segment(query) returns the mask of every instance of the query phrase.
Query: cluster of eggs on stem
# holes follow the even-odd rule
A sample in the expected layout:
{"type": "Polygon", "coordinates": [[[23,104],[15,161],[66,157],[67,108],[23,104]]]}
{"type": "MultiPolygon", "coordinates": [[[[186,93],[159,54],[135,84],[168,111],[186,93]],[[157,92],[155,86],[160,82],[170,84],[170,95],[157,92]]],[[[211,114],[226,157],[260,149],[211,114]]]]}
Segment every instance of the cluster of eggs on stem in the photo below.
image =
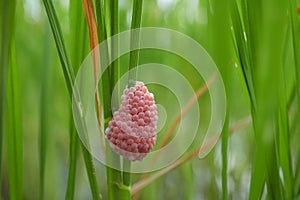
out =
{"type": "Polygon", "coordinates": [[[122,97],[122,102],[120,108],[115,112],[114,112],[112,120],[110,121],[106,130],[106,138],[114,151],[124,157],[125,159],[133,161],[137,160],[141,161],[152,149],[156,141],[156,133],[158,116],[157,113],[157,109],[154,98],[154,95],[148,91],[147,87],[141,82],[137,81],[133,87],[127,88],[124,91],[122,97]]]}

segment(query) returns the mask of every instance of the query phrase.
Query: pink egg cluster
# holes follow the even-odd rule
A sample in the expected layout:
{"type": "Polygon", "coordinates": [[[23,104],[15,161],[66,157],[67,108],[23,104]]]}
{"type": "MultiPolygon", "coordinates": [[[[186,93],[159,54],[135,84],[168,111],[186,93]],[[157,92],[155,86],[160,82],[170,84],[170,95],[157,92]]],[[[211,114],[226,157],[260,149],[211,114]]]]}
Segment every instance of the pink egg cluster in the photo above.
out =
{"type": "Polygon", "coordinates": [[[139,82],[137,81],[134,87],[126,88],[123,93],[122,98],[122,103],[118,111],[114,112],[113,119],[109,122],[108,127],[106,130],[106,139],[109,141],[110,145],[115,152],[123,156],[125,159],[133,161],[137,160],[141,161],[151,150],[156,140],[156,129],[158,117],[157,114],[157,107],[156,107],[153,94],[149,92],[147,88],[143,82],[139,82]]]}

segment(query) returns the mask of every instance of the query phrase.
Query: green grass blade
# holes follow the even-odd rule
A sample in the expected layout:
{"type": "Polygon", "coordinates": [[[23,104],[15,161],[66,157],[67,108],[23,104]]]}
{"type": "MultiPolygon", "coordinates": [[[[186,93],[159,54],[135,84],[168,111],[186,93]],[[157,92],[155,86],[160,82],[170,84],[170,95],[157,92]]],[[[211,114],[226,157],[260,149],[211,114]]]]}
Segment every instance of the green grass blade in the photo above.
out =
{"type": "Polygon", "coordinates": [[[50,24],[55,41],[56,45],[59,55],[60,60],[66,81],[67,86],[70,96],[72,96],[72,87],[75,80],[75,78],[71,62],[67,54],[66,48],[58,18],[52,2],[51,0],[43,0],[43,1],[50,24]]]}
{"type": "MultiPolygon", "coordinates": [[[[295,183],[294,190],[294,195],[296,196],[300,196],[300,171],[298,170],[296,170],[294,178],[294,185],[295,183]]],[[[298,154],[298,159],[295,166],[297,166],[294,168],[299,169],[300,167],[300,157],[298,154]]]]}
{"type": "Polygon", "coordinates": [[[75,184],[76,176],[77,161],[78,155],[79,142],[77,133],[75,127],[73,119],[71,117],[70,122],[70,148],[69,146],[70,151],[69,168],[68,181],[67,185],[67,189],[65,199],[71,200],[74,199],[75,184]]]}
{"type": "Polygon", "coordinates": [[[278,127],[278,117],[280,101],[277,95],[283,95],[278,88],[282,87],[280,80],[282,73],[284,58],[284,50],[285,33],[287,26],[286,20],[287,6],[287,1],[268,1],[248,1],[249,19],[249,34],[251,41],[252,64],[252,69],[255,94],[256,108],[254,113],[252,110],[253,121],[255,133],[255,159],[251,176],[250,192],[249,199],[256,199],[261,198],[266,179],[267,193],[267,198],[276,199],[281,199],[285,197],[286,193],[284,190],[280,175],[282,167],[280,160],[280,150],[277,142],[281,138],[275,127],[278,127]]]}
{"type": "Polygon", "coordinates": [[[104,4],[103,4],[102,0],[96,0],[95,3],[96,15],[97,19],[97,23],[98,35],[99,41],[100,43],[106,39],[107,38],[105,22],[104,8],[104,4]]]}
{"type": "MultiPolygon", "coordinates": [[[[245,35],[249,35],[249,32],[242,28],[244,23],[246,28],[248,25],[247,15],[246,11],[248,10],[244,9],[243,15],[241,15],[236,0],[230,0],[231,4],[230,4],[232,24],[234,33],[234,38],[236,43],[237,51],[237,56],[239,57],[242,70],[244,79],[247,87],[249,96],[251,101],[251,105],[254,105],[253,109],[255,110],[255,95],[253,85],[252,75],[251,68],[251,61],[249,40],[252,38],[247,38],[247,42],[245,39],[245,35]]],[[[241,1],[243,5],[246,5],[245,1],[241,1]]]]}
{"type": "Polygon", "coordinates": [[[7,133],[8,149],[9,183],[10,195],[10,199],[22,199],[23,185],[23,137],[22,132],[21,109],[18,76],[18,71],[16,61],[16,55],[14,46],[11,46],[11,52],[10,61],[8,73],[8,78],[7,101],[7,119],[8,129],[7,133]]]}
{"type": "MultiPolygon", "coordinates": [[[[48,0],[43,0],[44,4],[47,14],[52,30],[56,44],[63,70],[70,97],[72,96],[72,87],[75,80],[75,78],[72,66],[69,58],[67,54],[67,53],[60,26],[55,10],[53,6],[52,1],[48,0]]],[[[100,194],[98,185],[96,177],[94,165],[92,156],[88,151],[83,145],[81,145],[87,171],[91,190],[94,199],[100,199],[100,194]]]]}
{"type": "MultiPolygon", "coordinates": [[[[70,1],[70,13],[71,27],[75,28],[82,31],[77,32],[73,34],[72,40],[71,42],[73,47],[75,47],[71,52],[71,59],[73,66],[74,71],[77,72],[80,66],[85,55],[86,47],[85,49],[86,43],[86,32],[84,16],[82,8],[82,4],[81,1],[70,1]]],[[[72,113],[70,110],[70,125],[69,129],[70,133],[69,158],[69,172],[68,177],[67,188],[66,192],[65,199],[74,199],[75,189],[76,174],[78,155],[78,151],[80,147],[79,139],[76,130],[73,118],[72,117],[72,113]]]]}
{"type": "Polygon", "coordinates": [[[206,8],[209,10],[209,21],[208,26],[211,45],[211,55],[219,69],[222,75],[223,80],[225,85],[226,93],[227,98],[226,99],[227,110],[226,111],[226,119],[223,127],[222,136],[222,199],[225,200],[228,198],[228,173],[227,175],[228,161],[228,129],[229,121],[230,99],[232,94],[230,90],[230,82],[231,78],[230,76],[232,72],[228,65],[233,56],[234,51],[232,51],[234,45],[230,41],[232,36],[230,28],[230,15],[229,10],[230,2],[229,0],[220,2],[214,0],[210,1],[210,8],[206,8]],[[214,12],[210,11],[211,8],[216,11],[214,12]],[[222,35],[218,34],[221,30],[222,35]]]}
{"type": "MultiPolygon", "coordinates": [[[[136,29],[141,27],[142,10],[143,4],[143,0],[134,0],[133,3],[133,11],[132,16],[131,29],[136,29]]],[[[139,54],[139,50],[135,50],[130,52],[129,69],[131,71],[129,74],[129,86],[134,85],[134,84],[136,80],[136,70],[132,70],[138,65],[139,54]]],[[[133,31],[131,34],[131,40],[130,44],[132,50],[133,47],[138,47],[139,43],[139,31],[133,31]]]]}
{"type": "Polygon", "coordinates": [[[51,66],[50,61],[51,53],[48,48],[50,45],[50,41],[46,33],[49,29],[50,30],[48,26],[44,29],[46,30],[44,38],[44,48],[43,55],[41,63],[41,94],[40,99],[41,97],[40,118],[40,122],[39,145],[39,166],[40,174],[39,172],[40,178],[40,198],[44,200],[44,190],[45,180],[44,182],[45,171],[46,153],[48,137],[49,129],[50,128],[48,124],[49,122],[49,118],[50,116],[48,115],[51,103],[52,102],[50,93],[50,89],[52,74],[51,66]]]}
{"type": "Polygon", "coordinates": [[[255,156],[253,163],[252,170],[251,175],[252,173],[251,179],[251,183],[249,194],[249,200],[261,199],[262,194],[263,192],[266,176],[266,172],[264,163],[265,161],[263,157],[261,156],[255,156]]]}
{"type": "MultiPolygon", "coordinates": [[[[292,35],[292,40],[294,55],[295,68],[296,76],[296,80],[295,87],[297,96],[298,114],[300,111],[300,61],[300,57],[299,55],[300,51],[299,30],[299,19],[297,11],[297,5],[298,1],[296,0],[289,0],[289,12],[291,25],[292,35]]],[[[296,170],[294,178],[294,194],[299,196],[300,192],[300,172],[299,174],[300,158],[298,154],[298,158],[296,166],[296,170]]]]}
{"type": "Polygon", "coordinates": [[[222,133],[222,199],[225,200],[227,199],[228,195],[228,180],[227,176],[228,168],[228,133],[229,121],[229,117],[228,110],[226,116],[226,117],[222,133]]]}
{"type": "Polygon", "coordinates": [[[182,171],[183,178],[185,185],[184,183],[185,199],[187,200],[191,200],[195,199],[194,194],[194,184],[193,186],[194,180],[194,176],[193,171],[192,162],[186,162],[180,167],[181,173],[182,171]]]}
{"type": "Polygon", "coordinates": [[[297,0],[289,0],[289,9],[291,21],[292,35],[293,46],[295,63],[296,79],[296,89],[297,97],[298,111],[300,111],[300,68],[300,47],[299,34],[298,23],[297,4],[297,0]]]}
{"type": "MultiPolygon", "coordinates": [[[[9,56],[11,44],[11,39],[14,31],[15,17],[15,8],[16,4],[14,0],[6,2],[2,1],[1,1],[0,5],[1,15],[0,13],[1,19],[1,38],[0,61],[0,180],[2,180],[2,151],[4,126],[4,111],[6,99],[7,83],[7,72],[9,60],[9,56]]],[[[0,183],[0,192],[2,189],[2,181],[0,183]]]]}
{"type": "MultiPolygon", "coordinates": [[[[111,23],[112,21],[111,31],[112,35],[114,35],[118,34],[119,30],[119,13],[118,9],[119,5],[119,1],[117,0],[112,0],[111,3],[111,23]]],[[[112,63],[111,74],[111,79],[112,83],[111,84],[112,86],[116,85],[117,82],[120,76],[120,72],[118,59],[117,59],[112,63]]],[[[112,40],[111,49],[112,47],[111,53],[111,57],[113,58],[115,57],[114,52],[117,52],[118,50],[119,45],[118,44],[119,41],[116,39],[117,40],[112,40]],[[116,48],[118,49],[113,49],[116,48]]],[[[118,88],[118,97],[120,94],[120,88],[118,88]]]]}
{"type": "MultiPolygon", "coordinates": [[[[112,17],[110,16],[112,15],[111,11],[114,10],[111,6],[112,6],[112,0],[104,0],[100,3],[104,2],[103,11],[103,20],[105,21],[103,21],[105,25],[106,35],[108,37],[109,37],[113,34],[111,33],[113,22],[111,22],[112,17]]],[[[98,0],[100,1],[102,0],[98,0]]]]}
{"type": "MultiPolygon", "coordinates": [[[[288,110],[290,102],[288,98],[290,94],[289,93],[287,85],[289,80],[286,80],[285,69],[290,69],[290,66],[285,62],[286,60],[284,59],[280,75],[279,74],[278,91],[279,95],[278,96],[279,100],[278,121],[277,119],[278,125],[278,134],[276,143],[279,155],[279,161],[282,171],[285,193],[285,199],[291,199],[293,195],[293,191],[292,184],[293,186],[292,173],[292,167],[290,149],[291,149],[290,142],[290,134],[289,121],[288,110]]],[[[286,34],[286,38],[285,45],[283,51],[284,57],[287,57],[286,52],[288,52],[289,42],[288,38],[291,36],[286,34]]],[[[286,33],[290,33],[287,30],[286,33]]]]}
{"type": "Polygon", "coordinates": [[[70,1],[70,27],[75,30],[81,30],[79,31],[72,31],[71,34],[71,43],[72,49],[70,52],[70,57],[74,72],[76,74],[79,68],[82,63],[82,61],[87,53],[87,36],[86,38],[87,32],[87,27],[84,15],[82,3],[81,1],[70,1]]]}

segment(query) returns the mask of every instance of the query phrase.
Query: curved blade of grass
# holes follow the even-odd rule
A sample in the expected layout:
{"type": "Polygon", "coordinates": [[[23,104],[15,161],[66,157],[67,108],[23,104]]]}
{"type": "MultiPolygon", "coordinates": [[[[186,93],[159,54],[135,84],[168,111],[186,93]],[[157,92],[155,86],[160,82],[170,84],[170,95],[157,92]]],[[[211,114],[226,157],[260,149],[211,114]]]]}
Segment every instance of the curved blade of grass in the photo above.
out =
{"type": "MultiPolygon", "coordinates": [[[[84,17],[82,10],[82,5],[80,1],[70,1],[70,9],[71,27],[75,27],[79,30],[83,30],[73,34],[72,42],[72,46],[76,48],[71,52],[72,54],[71,61],[72,59],[73,67],[74,71],[77,72],[84,58],[86,49],[86,33],[84,17]],[[80,23],[77,22],[80,21],[80,23]]],[[[73,118],[71,116],[70,120],[70,142],[69,151],[70,153],[69,170],[67,188],[65,199],[74,199],[75,187],[76,173],[78,156],[79,144],[79,140],[74,123],[73,118]]],[[[70,116],[73,114],[70,110],[70,116]]]]}
{"type": "MultiPolygon", "coordinates": [[[[241,65],[245,82],[246,82],[248,93],[250,97],[251,103],[251,107],[252,115],[256,110],[255,106],[257,101],[253,97],[254,92],[252,79],[249,78],[252,77],[252,74],[251,66],[250,62],[252,61],[249,55],[251,51],[249,50],[250,46],[245,40],[245,32],[250,40],[250,32],[249,21],[248,12],[248,8],[247,10],[248,4],[245,0],[240,1],[243,9],[241,15],[241,11],[239,11],[237,1],[235,0],[231,0],[230,9],[231,7],[231,16],[234,33],[234,37],[237,45],[237,54],[240,60],[241,65]],[[248,28],[247,31],[243,30],[243,23],[248,28]]],[[[264,186],[265,176],[265,169],[263,164],[264,160],[261,156],[256,156],[254,162],[252,169],[252,175],[254,174],[256,175],[251,177],[252,185],[255,185],[257,187],[250,187],[250,192],[249,199],[256,199],[260,198],[264,186]]]]}
{"type": "Polygon", "coordinates": [[[227,199],[228,195],[228,182],[227,177],[228,159],[228,155],[227,157],[228,149],[228,135],[229,117],[229,113],[227,110],[226,116],[222,133],[222,199],[225,200],[227,199]]]}
{"type": "MultiPolygon", "coordinates": [[[[134,0],[133,3],[133,11],[132,16],[131,29],[135,29],[140,28],[141,24],[141,18],[142,12],[143,0],[134,0]]],[[[131,70],[129,74],[129,84],[128,86],[130,87],[134,85],[136,80],[136,70],[132,70],[138,65],[139,54],[139,50],[135,50],[130,52],[129,69],[130,70],[131,70]]],[[[139,46],[139,32],[137,31],[132,31],[131,35],[131,39],[130,43],[131,49],[132,49],[139,46]]]]}
{"type": "Polygon", "coordinates": [[[8,74],[7,102],[7,119],[8,129],[7,133],[8,149],[9,184],[10,198],[13,199],[22,199],[23,189],[23,142],[21,114],[20,94],[19,91],[18,73],[16,61],[16,55],[14,46],[12,45],[11,50],[10,48],[11,53],[8,74]]]}
{"type": "Polygon", "coordinates": [[[65,44],[62,33],[58,18],[52,2],[51,0],[43,0],[43,1],[46,11],[48,18],[52,31],[55,41],[59,56],[63,71],[65,79],[70,96],[72,96],[72,88],[75,78],[72,66],[66,50],[65,44]]]}
{"type": "MultiPolygon", "coordinates": [[[[74,72],[65,47],[65,42],[64,42],[60,26],[55,10],[53,6],[52,1],[48,0],[43,0],[43,1],[47,14],[50,24],[55,41],[56,45],[59,55],[66,82],[70,97],[72,97],[72,87],[75,80],[74,72]]],[[[100,199],[100,194],[98,185],[96,177],[95,170],[92,157],[91,155],[85,147],[81,143],[83,155],[89,180],[91,191],[94,199],[100,199]]]]}
{"type": "Polygon", "coordinates": [[[279,137],[278,132],[274,127],[278,127],[278,115],[280,102],[278,96],[281,95],[279,90],[280,78],[283,66],[284,49],[285,31],[287,26],[286,17],[288,2],[284,1],[275,1],[268,0],[264,1],[254,1],[248,2],[251,38],[251,44],[253,56],[253,63],[252,70],[254,81],[254,86],[256,97],[256,111],[253,115],[256,147],[255,156],[254,169],[251,175],[251,181],[249,199],[256,199],[261,198],[266,179],[267,193],[267,198],[276,199],[284,199],[285,193],[280,175],[282,168],[280,164],[279,154],[280,150],[277,143],[279,137]]]}
{"type": "MultiPolygon", "coordinates": [[[[299,32],[299,28],[298,24],[299,24],[298,16],[300,8],[299,5],[297,9],[297,1],[295,0],[289,0],[289,9],[291,26],[292,34],[292,41],[294,54],[294,58],[296,75],[296,81],[295,86],[297,97],[298,113],[300,113],[300,63],[300,55],[299,57],[300,49],[299,32]]],[[[296,171],[294,179],[294,194],[299,194],[300,192],[300,174],[298,168],[299,170],[300,162],[300,158],[298,154],[298,159],[296,167],[296,171]]]]}
{"type": "Polygon", "coordinates": [[[245,37],[249,36],[249,32],[246,28],[244,29],[243,30],[243,25],[244,23],[247,28],[249,24],[247,14],[246,4],[245,0],[242,0],[241,3],[242,4],[244,9],[242,13],[244,14],[240,14],[236,0],[230,0],[230,10],[232,23],[234,34],[234,39],[236,43],[237,51],[237,55],[240,61],[244,79],[246,84],[251,103],[252,106],[254,106],[253,108],[255,111],[255,95],[254,91],[253,84],[251,69],[251,57],[250,52],[251,54],[249,42],[250,38],[245,39],[247,38],[245,37]]]}
{"type": "MultiPolygon", "coordinates": [[[[4,111],[6,99],[7,81],[7,72],[9,60],[9,55],[11,43],[11,39],[14,31],[14,27],[15,21],[14,22],[15,12],[15,8],[16,4],[14,0],[6,2],[2,1],[1,0],[0,6],[1,12],[0,16],[1,16],[1,38],[0,61],[0,114],[0,180],[2,180],[1,175],[2,175],[2,149],[3,141],[4,111]]],[[[1,190],[1,185],[2,181],[0,183],[0,192],[1,190]]]]}

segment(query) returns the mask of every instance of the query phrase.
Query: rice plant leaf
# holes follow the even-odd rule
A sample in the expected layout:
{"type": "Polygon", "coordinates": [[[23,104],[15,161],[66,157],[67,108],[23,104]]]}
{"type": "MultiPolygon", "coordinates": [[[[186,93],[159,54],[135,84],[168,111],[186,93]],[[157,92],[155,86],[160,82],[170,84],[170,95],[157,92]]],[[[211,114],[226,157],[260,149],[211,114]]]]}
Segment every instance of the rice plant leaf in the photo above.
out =
{"type": "Polygon", "coordinates": [[[62,33],[57,16],[55,9],[51,0],[43,0],[43,1],[50,24],[55,41],[56,45],[59,55],[60,60],[66,81],[67,86],[70,96],[72,95],[72,85],[74,82],[75,78],[72,66],[66,50],[65,43],[63,38],[62,33]]]}
{"type": "MultiPolygon", "coordinates": [[[[1,12],[0,14],[1,18],[0,20],[1,32],[0,34],[1,38],[0,61],[0,179],[2,174],[2,147],[3,143],[4,123],[4,117],[5,119],[4,113],[7,95],[7,86],[9,58],[11,51],[11,45],[12,37],[14,32],[15,18],[15,10],[16,4],[15,0],[10,1],[0,1],[0,8],[1,12]]],[[[2,189],[2,180],[0,183],[0,192],[2,189]]],[[[19,183],[15,179],[15,184],[19,183]]]]}
{"type": "Polygon", "coordinates": [[[16,60],[16,54],[15,49],[13,44],[10,50],[10,58],[8,74],[7,105],[7,121],[8,127],[7,126],[8,155],[9,179],[10,199],[22,199],[23,185],[23,142],[21,114],[21,109],[18,76],[18,72],[16,60]]]}
{"type": "MultiPolygon", "coordinates": [[[[284,198],[291,199],[293,195],[293,191],[292,187],[293,183],[292,176],[292,169],[290,149],[291,149],[290,142],[289,116],[288,115],[289,100],[287,99],[289,94],[287,93],[289,92],[287,87],[288,81],[285,77],[288,77],[284,74],[286,73],[285,69],[290,67],[286,63],[284,59],[282,66],[281,73],[279,73],[278,92],[279,105],[278,112],[278,120],[277,118],[278,127],[277,131],[278,131],[277,141],[276,142],[279,155],[279,160],[282,171],[283,178],[284,184],[285,194],[284,198]]],[[[289,52],[287,48],[291,46],[288,45],[288,38],[290,38],[290,35],[286,34],[286,39],[285,46],[283,49],[283,53],[284,57],[288,56],[286,52],[289,52]]],[[[290,33],[287,30],[286,33],[290,33]]]]}
{"type": "MultiPolygon", "coordinates": [[[[131,29],[135,29],[140,28],[141,25],[142,13],[143,0],[134,0],[133,3],[133,11],[132,16],[131,29]]],[[[136,72],[137,71],[133,70],[138,64],[139,54],[139,50],[135,50],[130,52],[129,69],[130,70],[129,77],[129,86],[130,86],[135,83],[134,82],[136,79],[136,72]]],[[[130,44],[131,48],[134,47],[138,47],[139,43],[139,31],[132,31],[131,36],[131,40],[130,44]]]]}
{"type": "MultiPolygon", "coordinates": [[[[119,30],[119,9],[118,11],[119,5],[119,1],[117,0],[112,0],[111,3],[111,23],[112,21],[111,31],[112,35],[114,35],[118,34],[119,30]]],[[[115,86],[120,76],[120,69],[118,59],[116,59],[111,65],[111,85],[114,86],[115,86]]],[[[115,57],[114,53],[118,51],[119,45],[119,41],[117,37],[116,38],[116,39],[111,41],[111,58],[113,58],[115,57]]],[[[121,93],[120,88],[117,88],[118,92],[118,97],[121,93]]]]}

